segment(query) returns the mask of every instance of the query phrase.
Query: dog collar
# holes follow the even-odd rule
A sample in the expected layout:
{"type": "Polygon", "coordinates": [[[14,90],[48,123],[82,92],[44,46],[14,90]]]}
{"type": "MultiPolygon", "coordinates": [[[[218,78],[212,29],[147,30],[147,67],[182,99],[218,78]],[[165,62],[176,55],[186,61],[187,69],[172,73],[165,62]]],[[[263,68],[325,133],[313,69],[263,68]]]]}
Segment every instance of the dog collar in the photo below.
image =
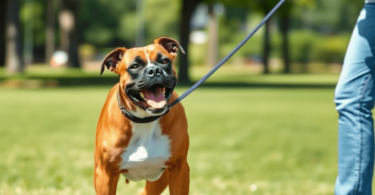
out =
{"type": "Polygon", "coordinates": [[[169,108],[164,114],[161,115],[148,117],[142,118],[135,116],[125,109],[122,105],[120,101],[120,96],[118,91],[117,94],[117,98],[118,104],[122,114],[123,115],[127,118],[133,122],[138,123],[149,123],[154,121],[160,118],[165,115],[165,114],[169,112],[169,108]]]}

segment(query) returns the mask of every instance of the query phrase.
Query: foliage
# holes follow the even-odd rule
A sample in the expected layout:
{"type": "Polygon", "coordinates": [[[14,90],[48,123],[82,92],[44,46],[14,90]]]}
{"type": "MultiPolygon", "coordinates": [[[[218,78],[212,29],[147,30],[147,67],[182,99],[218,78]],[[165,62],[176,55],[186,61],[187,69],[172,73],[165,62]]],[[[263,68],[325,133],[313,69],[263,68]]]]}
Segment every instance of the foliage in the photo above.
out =
{"type": "Polygon", "coordinates": [[[305,6],[297,6],[292,10],[293,22],[293,28],[304,28],[307,30],[318,32],[323,34],[327,34],[347,32],[351,32],[353,28],[359,14],[360,9],[363,7],[364,3],[363,1],[354,1],[350,0],[336,1],[326,1],[320,0],[316,1],[307,7],[305,6]]]}
{"type": "Polygon", "coordinates": [[[336,63],[342,63],[344,59],[347,46],[349,42],[350,36],[351,35],[345,35],[344,33],[344,35],[328,37],[324,37],[320,44],[316,45],[315,49],[312,53],[313,56],[312,59],[317,62],[336,63]]]}
{"type": "Polygon", "coordinates": [[[45,17],[44,4],[43,6],[44,1],[40,0],[35,0],[31,5],[31,2],[27,2],[21,7],[20,12],[20,19],[23,24],[23,28],[28,22],[28,24],[32,24],[33,28],[33,44],[38,47],[44,46],[46,33],[45,32],[46,25],[45,24],[45,17]]]}
{"type": "MultiPolygon", "coordinates": [[[[80,22],[82,26],[83,34],[83,42],[87,42],[93,44],[97,46],[103,46],[107,44],[112,44],[116,40],[117,34],[133,34],[136,32],[131,30],[136,29],[134,28],[135,22],[131,23],[126,23],[127,27],[128,25],[130,30],[121,32],[117,31],[120,24],[124,25],[125,21],[121,17],[129,12],[134,13],[135,7],[135,2],[131,0],[117,1],[119,0],[110,0],[106,1],[100,0],[95,1],[87,0],[81,0],[80,18],[80,22]]],[[[119,36],[123,46],[123,44],[129,44],[128,40],[130,41],[131,39],[124,39],[123,40],[124,36],[119,36]]]]}
{"type": "Polygon", "coordinates": [[[334,36],[323,36],[319,34],[308,31],[292,31],[290,36],[293,37],[291,44],[291,52],[293,61],[301,63],[312,62],[335,63],[342,63],[344,58],[347,46],[350,38],[350,34],[346,33],[334,36]]]}
{"type": "MultiPolygon", "coordinates": [[[[84,34],[83,38],[83,42],[91,43],[97,46],[120,46],[133,47],[135,43],[134,43],[137,25],[141,25],[137,18],[135,0],[110,0],[106,1],[100,0],[95,1],[89,0],[83,0],[82,2],[80,19],[82,24],[82,29],[84,34]]],[[[145,34],[146,44],[152,43],[155,38],[162,36],[168,36],[177,38],[177,30],[179,2],[177,1],[154,0],[152,1],[144,1],[143,10],[145,22],[145,34]]]]}
{"type": "MultiPolygon", "coordinates": [[[[162,36],[166,36],[174,38],[178,41],[178,25],[180,17],[179,10],[180,12],[180,6],[179,1],[175,1],[155,0],[149,1],[145,0],[145,16],[146,22],[145,26],[147,31],[146,43],[153,43],[154,39],[162,36]]],[[[185,24],[188,25],[190,24],[185,24]]]]}
{"type": "MultiPolygon", "coordinates": [[[[292,62],[297,63],[317,62],[326,63],[342,63],[345,55],[346,49],[350,39],[350,33],[344,33],[333,36],[325,36],[315,32],[306,30],[292,30],[290,33],[290,50],[292,62]]],[[[260,31],[251,38],[233,57],[230,61],[232,61],[236,58],[241,59],[260,56],[262,51],[262,32],[260,31]]],[[[231,34],[230,41],[224,41],[220,43],[220,58],[222,58],[230,52],[246,35],[243,31],[242,33],[231,34]]],[[[272,47],[271,58],[281,58],[281,34],[274,32],[271,35],[272,47]]],[[[206,54],[205,52],[196,52],[192,57],[194,63],[196,58],[197,59],[203,59],[206,54]]],[[[225,36],[225,29],[221,35],[221,36],[225,36]]],[[[201,64],[201,60],[199,62],[198,64],[201,64]]]]}
{"type": "MultiPolygon", "coordinates": [[[[348,0],[341,1],[303,0],[287,0],[273,19],[283,14],[291,13],[291,32],[305,32],[301,35],[295,33],[290,37],[292,61],[299,62],[304,57],[299,54],[302,48],[312,51],[310,59],[329,63],[341,61],[343,54],[346,47],[342,37],[337,37],[337,41],[333,41],[334,47],[328,46],[326,40],[331,40],[337,34],[347,34],[351,32],[363,2],[348,0]],[[305,34],[311,34],[315,42],[310,44],[305,34]],[[320,45],[321,53],[313,51],[317,48],[313,45],[320,45]],[[338,54],[332,59],[326,54],[338,54]],[[301,38],[305,41],[300,42],[301,38]]],[[[96,51],[101,51],[101,47],[115,47],[119,46],[132,47],[134,43],[137,24],[136,4],[134,0],[81,0],[79,17],[81,42],[96,47],[96,51]]],[[[229,48],[239,42],[244,35],[254,23],[259,21],[267,9],[272,7],[279,1],[275,0],[266,1],[262,0],[248,1],[219,0],[226,6],[226,13],[219,17],[219,35],[220,57],[224,56],[230,50],[229,48]],[[229,12],[234,13],[244,12],[246,16],[231,16],[229,12]]],[[[179,10],[181,5],[180,1],[155,0],[151,1],[144,1],[145,37],[145,44],[151,43],[155,37],[168,36],[178,39],[179,10]]],[[[20,12],[23,27],[27,23],[33,22],[34,54],[39,58],[44,54],[45,34],[46,0],[33,0],[33,5],[24,0],[20,12]]],[[[259,55],[262,46],[260,35],[251,39],[251,44],[247,44],[239,56],[259,55]]],[[[280,56],[280,37],[272,32],[271,42],[273,46],[271,56],[280,56]]],[[[205,64],[205,57],[195,56],[204,54],[204,46],[194,46],[199,51],[190,51],[194,56],[189,56],[194,60],[200,58],[192,64],[205,64]]],[[[59,29],[56,16],[56,42],[58,48],[59,36],[59,29]]],[[[55,9],[56,15],[60,7],[56,4],[55,9]]],[[[212,3],[213,1],[206,0],[205,3],[212,3]]]]}

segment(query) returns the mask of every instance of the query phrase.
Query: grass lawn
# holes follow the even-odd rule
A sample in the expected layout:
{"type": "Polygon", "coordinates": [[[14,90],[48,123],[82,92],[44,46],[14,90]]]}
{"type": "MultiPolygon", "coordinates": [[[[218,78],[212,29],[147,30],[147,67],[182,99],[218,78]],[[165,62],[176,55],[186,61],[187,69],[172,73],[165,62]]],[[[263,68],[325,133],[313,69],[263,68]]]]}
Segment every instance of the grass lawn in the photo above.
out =
{"type": "MultiPolygon", "coordinates": [[[[315,88],[291,87],[259,87],[243,86],[238,88],[228,87],[204,87],[197,90],[183,101],[189,122],[190,146],[188,159],[191,170],[190,194],[196,195],[273,194],[281,195],[320,194],[332,194],[337,171],[337,114],[333,104],[334,87],[315,88]]],[[[0,88],[0,195],[27,194],[49,195],[60,194],[68,195],[77,194],[94,194],[93,179],[93,153],[96,125],[101,109],[110,86],[92,87],[73,87],[38,89],[10,89],[0,88]]],[[[263,77],[258,76],[246,78],[259,78],[250,82],[267,84],[281,81],[285,83],[335,84],[338,75],[315,76],[283,77],[278,75],[263,77]],[[326,82],[322,82],[323,76],[326,82]]],[[[118,187],[118,194],[136,194],[143,186],[144,182],[126,184],[122,177],[118,187]]],[[[221,81],[229,79],[219,74],[210,81],[221,81]]],[[[179,87],[176,91],[181,95],[187,88],[179,87]]],[[[241,81],[246,82],[245,77],[239,77],[241,81]]]]}

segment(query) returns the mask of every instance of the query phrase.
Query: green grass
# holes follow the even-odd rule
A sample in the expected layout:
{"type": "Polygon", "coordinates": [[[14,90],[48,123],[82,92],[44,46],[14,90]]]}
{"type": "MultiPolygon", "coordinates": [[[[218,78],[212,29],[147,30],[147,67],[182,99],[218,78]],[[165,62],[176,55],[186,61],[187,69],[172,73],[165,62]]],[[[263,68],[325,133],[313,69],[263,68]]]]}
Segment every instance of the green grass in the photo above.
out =
{"type": "MultiPolygon", "coordinates": [[[[267,85],[280,82],[286,84],[327,84],[331,86],[337,79],[337,75],[265,76],[267,77],[243,75],[234,78],[219,72],[210,82],[220,82],[239,79],[245,82],[263,84],[259,87],[243,86],[239,88],[231,87],[202,87],[183,100],[189,123],[190,145],[188,160],[191,170],[191,183],[190,190],[193,195],[273,194],[287,195],[312,194],[333,194],[334,184],[337,171],[337,114],[334,107],[333,99],[334,87],[311,88],[300,86],[298,88],[267,85]]],[[[49,195],[60,194],[94,194],[93,179],[93,154],[96,124],[103,104],[110,86],[86,87],[38,89],[0,89],[0,195],[27,194],[49,195]]],[[[118,194],[137,194],[145,182],[125,184],[123,177],[119,183],[118,194]]],[[[177,88],[180,95],[188,88],[177,88]]]]}

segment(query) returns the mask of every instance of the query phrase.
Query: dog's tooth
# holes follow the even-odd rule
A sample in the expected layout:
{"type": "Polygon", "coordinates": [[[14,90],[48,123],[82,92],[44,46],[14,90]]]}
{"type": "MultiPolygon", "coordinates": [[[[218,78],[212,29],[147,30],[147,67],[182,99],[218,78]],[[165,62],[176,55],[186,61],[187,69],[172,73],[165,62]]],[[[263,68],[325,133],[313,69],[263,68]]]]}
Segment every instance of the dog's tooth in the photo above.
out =
{"type": "Polygon", "coordinates": [[[122,54],[120,52],[119,57],[120,61],[122,58],[122,54]]]}
{"type": "Polygon", "coordinates": [[[143,100],[145,97],[146,96],[142,93],[144,92],[141,92],[140,95],[143,100]]]}

